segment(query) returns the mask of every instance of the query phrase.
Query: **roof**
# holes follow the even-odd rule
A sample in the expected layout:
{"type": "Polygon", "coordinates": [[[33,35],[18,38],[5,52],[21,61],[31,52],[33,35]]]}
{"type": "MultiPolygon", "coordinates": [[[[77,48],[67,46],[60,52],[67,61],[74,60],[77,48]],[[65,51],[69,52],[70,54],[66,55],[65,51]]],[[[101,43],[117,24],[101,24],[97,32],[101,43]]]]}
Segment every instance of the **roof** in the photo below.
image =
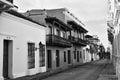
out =
{"type": "Polygon", "coordinates": [[[38,13],[42,11],[63,11],[61,12],[65,11],[69,13],[73,18],[74,16],[74,20],[75,18],[80,24],[85,26],[85,24],[83,24],[81,20],[80,20],[72,13],[66,8],[57,8],[55,9],[33,9],[29,11],[32,12],[37,12],[35,13],[39,12],[38,13]]]}
{"type": "Polygon", "coordinates": [[[49,16],[45,19],[47,23],[48,22],[53,23],[51,22],[55,21],[61,24],[62,25],[64,25],[60,27],[62,27],[68,29],[66,30],[71,30],[72,28],[57,18],[55,17],[51,17],[49,16]]]}
{"type": "Polygon", "coordinates": [[[86,25],[82,23],[82,21],[77,18],[74,14],[69,11],[69,9],[65,8],[58,8],[56,9],[45,9],[46,11],[50,11],[54,10],[58,11],[56,10],[64,11],[68,12],[73,18],[74,16],[74,19],[78,21],[80,24],[85,26],[86,25]]]}
{"type": "Polygon", "coordinates": [[[85,33],[89,32],[87,30],[80,25],[75,22],[76,21],[68,21],[68,24],[72,25],[72,28],[77,29],[78,29],[82,32],[85,33]]]}
{"type": "Polygon", "coordinates": [[[12,10],[8,11],[5,11],[8,13],[18,17],[29,21],[42,26],[46,27],[46,26],[35,21],[30,18],[29,18],[22,14],[16,11],[12,10]]]}
{"type": "Polygon", "coordinates": [[[85,38],[92,38],[94,37],[90,35],[86,35],[85,38]]]}
{"type": "Polygon", "coordinates": [[[98,40],[99,42],[99,38],[95,38],[95,37],[90,35],[86,35],[85,38],[89,38],[91,40],[98,40]]]}

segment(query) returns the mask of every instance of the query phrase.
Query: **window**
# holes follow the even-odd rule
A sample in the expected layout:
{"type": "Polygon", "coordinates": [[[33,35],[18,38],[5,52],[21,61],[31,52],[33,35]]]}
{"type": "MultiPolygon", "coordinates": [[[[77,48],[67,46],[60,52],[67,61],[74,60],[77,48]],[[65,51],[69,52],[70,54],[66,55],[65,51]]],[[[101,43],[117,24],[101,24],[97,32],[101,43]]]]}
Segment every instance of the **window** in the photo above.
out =
{"type": "Polygon", "coordinates": [[[85,36],[84,38],[85,34],[83,34],[83,40],[85,40],[85,36]]]}
{"type": "Polygon", "coordinates": [[[66,38],[66,34],[67,33],[63,32],[63,38],[66,38]]]}
{"type": "Polygon", "coordinates": [[[74,59],[76,59],[76,51],[74,51],[74,59]]]}
{"type": "Polygon", "coordinates": [[[80,50],[80,58],[82,58],[82,52],[80,50]]]}
{"type": "Polygon", "coordinates": [[[81,33],[81,40],[83,37],[83,33],[81,33]]]}
{"type": "Polygon", "coordinates": [[[81,32],[81,39],[83,39],[83,34],[81,32]]]}
{"type": "Polygon", "coordinates": [[[64,50],[64,62],[66,62],[66,52],[64,50]]]}
{"type": "Polygon", "coordinates": [[[60,36],[60,30],[56,29],[56,35],[59,36],[60,36]]]}
{"type": "Polygon", "coordinates": [[[33,43],[28,43],[28,69],[31,69],[35,67],[35,44],[33,43]]]}
{"type": "Polygon", "coordinates": [[[45,66],[45,45],[43,45],[40,41],[39,46],[39,59],[40,57],[39,66],[41,67],[45,66]]]}
{"type": "Polygon", "coordinates": [[[74,36],[74,30],[71,31],[71,36],[74,36]]]}
{"type": "Polygon", "coordinates": [[[77,38],[79,38],[79,31],[77,31],[77,38]]]}
{"type": "Polygon", "coordinates": [[[49,26],[49,34],[52,34],[52,28],[53,27],[49,26]]]}
{"type": "Polygon", "coordinates": [[[76,39],[77,37],[77,31],[75,29],[74,35],[76,39]]]}
{"type": "Polygon", "coordinates": [[[71,33],[71,31],[67,31],[67,33],[66,38],[69,39],[70,39],[71,33]]]}
{"type": "Polygon", "coordinates": [[[79,33],[79,38],[81,38],[81,33],[79,33]]]}

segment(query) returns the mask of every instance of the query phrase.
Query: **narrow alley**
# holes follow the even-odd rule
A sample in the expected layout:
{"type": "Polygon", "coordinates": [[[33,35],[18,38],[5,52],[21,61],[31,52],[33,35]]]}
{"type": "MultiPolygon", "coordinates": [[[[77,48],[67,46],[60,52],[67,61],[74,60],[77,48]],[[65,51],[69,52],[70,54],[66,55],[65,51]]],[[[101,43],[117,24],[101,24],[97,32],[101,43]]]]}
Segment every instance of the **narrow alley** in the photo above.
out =
{"type": "Polygon", "coordinates": [[[109,61],[105,59],[106,60],[101,60],[89,63],[82,65],[79,66],[69,70],[63,72],[49,77],[41,80],[96,80],[100,77],[99,76],[105,68],[109,63],[109,61]]]}

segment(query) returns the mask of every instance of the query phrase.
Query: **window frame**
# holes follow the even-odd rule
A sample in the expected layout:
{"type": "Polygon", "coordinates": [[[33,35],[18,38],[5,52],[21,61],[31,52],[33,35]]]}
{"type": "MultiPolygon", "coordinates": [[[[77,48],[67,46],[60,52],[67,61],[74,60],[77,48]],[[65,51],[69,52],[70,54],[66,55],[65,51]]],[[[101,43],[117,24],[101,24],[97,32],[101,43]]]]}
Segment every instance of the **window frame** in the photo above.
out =
{"type": "Polygon", "coordinates": [[[67,60],[66,50],[65,52],[64,50],[64,62],[68,61],[67,60]]]}
{"type": "Polygon", "coordinates": [[[28,69],[32,69],[35,68],[35,43],[29,42],[28,45],[28,69]]]}
{"type": "Polygon", "coordinates": [[[39,45],[39,67],[44,67],[45,65],[45,45],[40,42],[39,45]]]}

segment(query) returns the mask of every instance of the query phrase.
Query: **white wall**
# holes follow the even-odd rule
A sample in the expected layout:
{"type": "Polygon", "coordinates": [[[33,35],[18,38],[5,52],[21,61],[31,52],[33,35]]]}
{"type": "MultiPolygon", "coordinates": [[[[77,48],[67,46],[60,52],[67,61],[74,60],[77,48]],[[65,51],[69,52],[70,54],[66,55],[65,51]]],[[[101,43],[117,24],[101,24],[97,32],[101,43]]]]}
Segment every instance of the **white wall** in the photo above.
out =
{"type": "Polygon", "coordinates": [[[91,53],[87,51],[86,50],[87,49],[83,49],[85,50],[85,59],[84,62],[90,62],[91,60],[91,53]]]}
{"type": "Polygon", "coordinates": [[[74,46],[70,48],[61,48],[56,46],[52,47],[54,46],[47,46],[47,50],[51,50],[52,56],[52,70],[58,69],[61,68],[63,69],[68,67],[70,65],[75,65],[82,64],[84,60],[83,59],[83,55],[82,48],[80,47],[74,46]],[[56,67],[56,50],[59,50],[60,58],[60,67],[56,67]],[[71,52],[71,64],[68,64],[68,50],[72,51],[71,52]],[[82,58],[79,57],[79,62],[77,62],[77,52],[78,50],[80,54],[80,50],[81,52],[82,58]],[[76,59],[74,59],[74,55],[73,51],[75,50],[76,47],[76,59]],[[66,62],[64,62],[64,50],[66,53],[66,62]]]}
{"type": "MultiPolygon", "coordinates": [[[[39,25],[23,19],[21,18],[16,17],[7,13],[4,13],[0,14],[0,44],[3,44],[3,39],[13,40],[13,52],[12,73],[10,75],[11,78],[21,77],[22,76],[29,75],[37,73],[42,72],[42,70],[46,71],[46,67],[40,68],[39,65],[39,54],[38,49],[35,53],[35,68],[31,70],[29,70],[27,69],[28,65],[27,64],[28,58],[28,54],[27,49],[28,51],[27,44],[29,42],[34,42],[36,47],[38,47],[38,45],[40,41],[44,44],[46,44],[45,35],[45,31],[44,27],[39,25]]],[[[0,45],[0,71],[0,78],[2,78],[3,62],[3,51],[2,52],[1,50],[3,50],[3,46],[4,45],[0,45]]]]}
{"type": "Polygon", "coordinates": [[[77,46],[73,45],[70,50],[71,50],[72,54],[72,61],[74,65],[80,64],[83,63],[83,59],[84,61],[83,57],[84,53],[83,55],[82,47],[81,46],[77,46]],[[77,62],[77,51],[79,51],[79,62],[77,62]],[[76,49],[76,60],[74,57],[74,52],[76,49]],[[80,51],[81,53],[81,59],[80,56],[80,51]]]}
{"type": "Polygon", "coordinates": [[[52,47],[54,46],[47,46],[47,50],[51,50],[52,58],[52,69],[54,70],[60,68],[66,68],[68,64],[68,56],[67,53],[68,55],[67,48],[61,48],[56,46],[52,47]],[[59,58],[60,62],[60,66],[58,67],[56,67],[56,50],[59,50],[59,57],[60,59],[59,58]],[[66,51],[66,62],[64,62],[64,51],[66,51]]]}

